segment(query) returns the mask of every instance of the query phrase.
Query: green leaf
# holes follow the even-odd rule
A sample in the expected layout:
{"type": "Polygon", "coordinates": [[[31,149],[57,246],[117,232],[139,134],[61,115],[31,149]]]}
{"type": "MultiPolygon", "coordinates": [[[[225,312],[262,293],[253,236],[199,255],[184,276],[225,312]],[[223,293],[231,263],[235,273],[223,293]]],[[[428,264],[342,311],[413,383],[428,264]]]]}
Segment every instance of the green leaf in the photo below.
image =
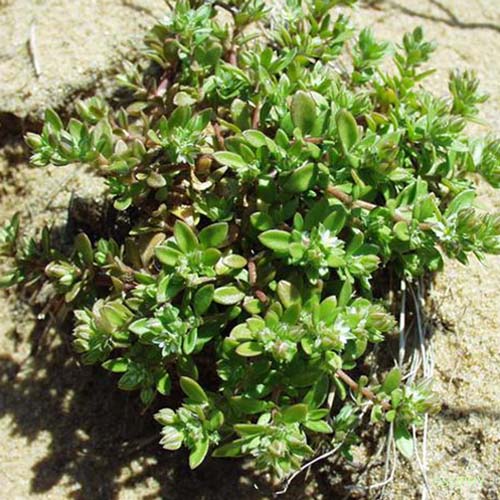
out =
{"type": "Polygon", "coordinates": [[[390,395],[391,395],[391,404],[393,408],[397,408],[402,400],[403,398],[403,392],[401,388],[396,388],[394,389],[393,389],[390,395]]]}
{"type": "Polygon", "coordinates": [[[347,214],[345,209],[341,206],[336,206],[332,212],[324,219],[323,224],[325,228],[329,230],[333,235],[337,235],[343,228],[347,219],[347,214]]]}
{"type": "Polygon", "coordinates": [[[148,318],[142,318],[135,321],[129,325],[129,330],[135,334],[139,336],[143,335],[149,332],[150,330],[149,325],[148,318]]]}
{"type": "Polygon", "coordinates": [[[412,458],[414,449],[413,446],[413,440],[411,435],[407,428],[403,424],[399,424],[395,426],[394,433],[394,437],[397,448],[405,458],[410,459],[412,458]]]}
{"type": "Polygon", "coordinates": [[[176,106],[180,106],[182,107],[186,106],[190,106],[196,103],[196,100],[191,96],[187,93],[183,91],[181,91],[176,94],[173,100],[173,101],[176,106]]]}
{"type": "Polygon", "coordinates": [[[270,140],[265,134],[258,130],[247,130],[242,133],[245,138],[253,147],[258,148],[265,146],[267,146],[270,140]]]}
{"type": "Polygon", "coordinates": [[[118,382],[118,387],[122,390],[128,391],[138,389],[142,381],[142,377],[135,368],[131,370],[127,370],[121,377],[118,382]]]}
{"type": "Polygon", "coordinates": [[[259,300],[255,298],[254,299],[247,297],[244,302],[243,306],[246,311],[250,314],[259,314],[263,312],[265,308],[263,303],[259,300]]]}
{"type": "Polygon", "coordinates": [[[238,154],[227,151],[223,151],[219,152],[213,153],[213,157],[221,164],[228,167],[236,169],[236,170],[245,168],[247,166],[247,162],[238,154]]]}
{"type": "Polygon", "coordinates": [[[305,427],[314,432],[321,433],[330,433],[334,432],[330,425],[326,422],[321,420],[317,421],[306,421],[304,424],[305,427]]]}
{"type": "Polygon", "coordinates": [[[351,298],[353,291],[351,282],[347,279],[343,284],[339,294],[338,303],[339,306],[347,306],[351,298]]]}
{"type": "Polygon", "coordinates": [[[265,246],[279,253],[288,253],[291,237],[290,233],[280,230],[269,230],[260,234],[258,238],[261,243],[265,246]]]}
{"type": "Polygon", "coordinates": [[[307,405],[303,404],[296,404],[289,407],[284,410],[281,415],[284,422],[287,423],[303,422],[307,419],[308,409],[307,405]]]}
{"type": "Polygon", "coordinates": [[[169,373],[167,372],[159,379],[158,380],[156,384],[156,387],[159,393],[163,395],[167,395],[170,394],[171,388],[171,379],[169,373]]]}
{"type": "Polygon", "coordinates": [[[270,229],[274,227],[274,223],[272,218],[269,214],[262,212],[254,212],[250,217],[250,221],[253,227],[259,231],[265,231],[270,229]]]}
{"type": "Polygon", "coordinates": [[[208,438],[205,437],[200,440],[195,442],[194,448],[191,452],[189,456],[189,465],[191,469],[195,469],[202,463],[206,456],[208,452],[209,447],[209,443],[208,438]]]}
{"type": "Polygon", "coordinates": [[[364,240],[364,233],[358,229],[354,228],[353,231],[353,235],[351,240],[346,250],[347,254],[351,255],[352,254],[356,253],[360,249],[363,244],[364,240]]]}
{"type": "Polygon", "coordinates": [[[347,396],[347,392],[346,388],[344,384],[338,377],[334,377],[333,380],[335,384],[338,391],[338,395],[343,402],[345,400],[347,396]]]}
{"type": "Polygon", "coordinates": [[[410,234],[408,224],[404,221],[399,221],[394,225],[393,229],[394,233],[399,240],[404,241],[409,241],[410,239],[410,234]]]}
{"type": "Polygon", "coordinates": [[[269,427],[265,425],[255,424],[234,424],[234,430],[241,436],[252,436],[258,434],[268,434],[269,430],[269,427]]]}
{"type": "Polygon", "coordinates": [[[278,284],[276,292],[281,302],[285,308],[287,308],[296,303],[301,303],[301,297],[300,292],[297,287],[291,283],[282,279],[278,284]]]}
{"type": "Polygon", "coordinates": [[[385,414],[385,418],[387,422],[392,422],[395,420],[396,416],[396,411],[394,410],[390,410],[385,414]]]}
{"type": "Polygon", "coordinates": [[[184,288],[184,283],[182,279],[178,277],[174,274],[170,274],[160,281],[157,292],[157,301],[160,303],[166,302],[168,300],[173,298],[179,294],[184,288]]]}
{"type": "Polygon", "coordinates": [[[218,410],[214,413],[213,413],[209,420],[208,425],[208,430],[213,431],[215,431],[219,429],[224,423],[224,414],[222,411],[218,410]]]}
{"type": "Polygon", "coordinates": [[[232,101],[230,112],[231,110],[231,116],[235,124],[241,129],[251,128],[251,115],[250,108],[249,104],[237,98],[232,101]]]}
{"type": "Polygon", "coordinates": [[[223,305],[231,305],[239,303],[245,296],[244,292],[243,292],[235,286],[231,285],[217,288],[214,292],[213,300],[217,303],[223,305]]]}
{"type": "Polygon", "coordinates": [[[310,133],[314,126],[317,117],[316,104],[314,100],[309,93],[299,90],[293,95],[291,106],[291,115],[294,126],[300,129],[304,135],[310,133]]]}
{"type": "Polygon", "coordinates": [[[145,387],[140,390],[140,398],[142,402],[145,406],[149,406],[152,402],[154,399],[156,395],[156,393],[153,388],[149,387],[145,387]]]}
{"type": "Polygon", "coordinates": [[[199,374],[198,368],[196,364],[191,356],[183,356],[178,358],[177,363],[177,369],[178,373],[194,379],[198,378],[199,374]]]}
{"type": "Polygon", "coordinates": [[[343,147],[345,152],[350,151],[353,147],[359,140],[359,132],[357,124],[352,114],[348,110],[340,109],[336,116],[336,120],[339,136],[343,147]]]}
{"type": "Polygon", "coordinates": [[[103,363],[103,367],[108,370],[115,373],[122,373],[126,372],[129,364],[129,360],[125,358],[121,357],[117,358],[111,359],[103,363]]]}
{"type": "Polygon", "coordinates": [[[247,265],[247,261],[243,256],[235,254],[230,254],[232,255],[228,255],[222,259],[222,263],[226,266],[232,269],[240,269],[246,266],[247,265]]]}
{"type": "Polygon", "coordinates": [[[236,353],[244,357],[252,357],[259,356],[263,352],[261,346],[256,342],[249,341],[251,342],[245,342],[239,345],[236,349],[236,353]]]}
{"type": "Polygon", "coordinates": [[[214,296],[214,284],[207,284],[197,290],[194,296],[193,300],[195,313],[199,316],[201,316],[206,313],[210,306],[213,300],[214,296]]]}
{"type": "Polygon", "coordinates": [[[94,258],[92,245],[88,236],[84,233],[79,233],[75,239],[74,246],[76,250],[81,256],[83,260],[86,265],[91,266],[93,263],[94,258]]]}
{"type": "Polygon", "coordinates": [[[77,283],[64,295],[66,303],[69,303],[76,299],[82,288],[82,283],[80,282],[81,283],[77,283]]]}
{"type": "Polygon", "coordinates": [[[51,126],[54,130],[54,131],[58,132],[62,130],[64,126],[62,121],[59,116],[55,111],[50,108],[48,108],[45,112],[45,122],[46,122],[51,125],[51,126]]]}
{"type": "Polygon", "coordinates": [[[202,254],[202,263],[206,266],[213,267],[219,260],[221,256],[221,252],[218,249],[214,248],[209,248],[205,250],[204,250],[202,254]]]}
{"type": "Polygon", "coordinates": [[[391,394],[394,390],[398,388],[401,381],[401,372],[399,368],[395,367],[389,372],[384,381],[382,387],[383,391],[387,394],[391,394]]]}
{"type": "Polygon", "coordinates": [[[308,392],[304,398],[304,403],[308,405],[308,407],[313,408],[319,408],[325,401],[328,395],[330,384],[328,375],[323,375],[315,382],[313,386],[308,392]]]}
{"type": "Polygon", "coordinates": [[[329,415],[331,411],[329,408],[322,408],[320,409],[314,409],[309,411],[308,414],[308,419],[309,421],[313,421],[320,420],[329,415]]]}
{"type": "Polygon", "coordinates": [[[469,190],[465,190],[458,194],[450,203],[445,212],[445,218],[465,208],[469,208],[473,203],[476,197],[476,191],[471,189],[469,190]]]}
{"type": "Polygon", "coordinates": [[[202,247],[206,249],[211,247],[216,248],[222,245],[226,241],[229,229],[228,223],[224,222],[220,222],[208,226],[201,230],[198,236],[202,247]]]}
{"type": "Polygon", "coordinates": [[[17,283],[20,278],[19,273],[16,271],[10,271],[3,275],[0,275],[0,289],[7,288],[11,287],[12,286],[17,283]]]}
{"type": "Polygon", "coordinates": [[[147,178],[146,181],[149,187],[153,189],[159,189],[165,186],[166,186],[167,182],[164,176],[160,174],[157,172],[151,172],[147,178]]]}
{"type": "Polygon", "coordinates": [[[325,213],[329,213],[331,209],[328,200],[323,196],[319,201],[315,202],[307,212],[305,216],[304,223],[304,230],[311,230],[324,220],[325,216],[325,213]]]}
{"type": "Polygon", "coordinates": [[[106,321],[111,327],[116,329],[121,327],[131,319],[131,314],[130,310],[121,303],[116,300],[108,303],[101,308],[100,312],[102,319],[106,321]]]}
{"type": "Polygon", "coordinates": [[[294,303],[289,307],[285,310],[281,318],[282,322],[287,323],[291,325],[295,325],[297,322],[300,316],[301,311],[301,307],[299,303],[294,303]]]}
{"type": "Polygon", "coordinates": [[[327,325],[331,325],[336,316],[337,300],[336,296],[329,296],[322,301],[320,305],[319,314],[320,319],[327,325]]]}
{"type": "Polygon", "coordinates": [[[170,451],[174,451],[179,449],[182,445],[184,440],[184,435],[178,430],[174,427],[170,426],[165,426],[162,431],[162,439],[159,441],[162,447],[170,451]]]}
{"type": "Polygon", "coordinates": [[[161,245],[155,248],[155,255],[158,260],[163,264],[170,267],[175,267],[183,254],[179,251],[167,245],[161,245]]]}
{"type": "Polygon", "coordinates": [[[192,401],[199,404],[208,402],[208,398],[207,395],[200,385],[193,379],[185,376],[180,377],[180,385],[183,391],[188,397],[192,401]]]}
{"type": "Polygon", "coordinates": [[[230,333],[230,337],[239,340],[245,340],[252,339],[252,334],[250,330],[249,331],[249,326],[247,322],[243,323],[241,323],[237,325],[232,329],[230,333]]]}
{"type": "Polygon", "coordinates": [[[267,408],[269,403],[265,401],[263,401],[246,396],[236,396],[231,398],[230,402],[233,407],[239,411],[243,413],[250,414],[255,414],[264,412],[267,408]]]}
{"type": "Polygon", "coordinates": [[[304,245],[303,244],[298,242],[295,242],[290,244],[289,249],[289,253],[293,258],[297,260],[301,259],[304,254],[306,249],[304,245]]]}
{"type": "Polygon", "coordinates": [[[130,207],[133,201],[131,197],[126,197],[122,198],[118,198],[114,201],[113,205],[115,209],[119,211],[123,211],[130,207]]]}
{"type": "Polygon", "coordinates": [[[371,411],[370,418],[370,422],[373,423],[378,423],[383,421],[383,415],[382,406],[379,404],[374,404],[371,411]]]}
{"type": "Polygon", "coordinates": [[[298,193],[303,192],[309,189],[313,186],[316,177],[317,171],[317,167],[314,163],[310,163],[296,169],[288,178],[284,184],[283,187],[286,191],[294,193],[298,193]]]}
{"type": "Polygon", "coordinates": [[[218,458],[222,458],[237,457],[242,454],[242,445],[247,442],[245,439],[239,439],[232,442],[223,445],[219,447],[213,452],[212,456],[218,458]]]}
{"type": "Polygon", "coordinates": [[[197,328],[192,328],[184,339],[183,344],[183,350],[186,355],[190,355],[195,350],[198,334],[197,336],[198,332],[197,328]]]}
{"type": "Polygon", "coordinates": [[[173,229],[174,235],[176,242],[180,249],[184,253],[189,253],[198,248],[199,244],[198,240],[192,229],[188,225],[182,221],[178,220],[175,224],[173,229]]]}
{"type": "Polygon", "coordinates": [[[186,106],[179,106],[172,112],[168,120],[168,127],[172,130],[177,127],[183,127],[186,125],[192,114],[190,108],[186,106]]]}

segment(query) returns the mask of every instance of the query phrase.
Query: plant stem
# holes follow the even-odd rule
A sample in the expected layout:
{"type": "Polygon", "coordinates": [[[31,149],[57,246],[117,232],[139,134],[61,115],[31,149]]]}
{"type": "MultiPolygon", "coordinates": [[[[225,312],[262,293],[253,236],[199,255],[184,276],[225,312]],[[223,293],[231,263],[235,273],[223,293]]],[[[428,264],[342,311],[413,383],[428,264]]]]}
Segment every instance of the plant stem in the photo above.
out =
{"type": "Polygon", "coordinates": [[[220,126],[217,122],[213,122],[213,130],[220,148],[223,150],[225,149],[225,143],[224,138],[221,131],[220,126]]]}
{"type": "MultiPolygon", "coordinates": [[[[361,394],[374,403],[379,403],[384,410],[391,410],[391,405],[384,401],[379,401],[376,395],[369,389],[365,387],[361,389],[361,394]]],[[[351,388],[351,389],[356,392],[360,390],[359,383],[356,382],[346,373],[343,370],[339,369],[336,373],[337,376],[351,388]]]]}
{"type": "MultiPolygon", "coordinates": [[[[338,188],[334,186],[330,186],[326,189],[326,193],[336,198],[347,206],[351,208],[361,208],[370,211],[376,208],[381,208],[377,205],[363,200],[355,200],[349,195],[338,188]]],[[[410,225],[412,221],[396,211],[392,215],[393,220],[396,222],[404,222],[410,225]]],[[[432,229],[433,225],[429,223],[419,223],[418,225],[420,229],[427,231],[432,229]]]]}
{"type": "Polygon", "coordinates": [[[258,102],[255,106],[252,117],[252,128],[257,130],[259,129],[260,115],[260,105],[258,102]]]}
{"type": "Polygon", "coordinates": [[[237,55],[236,48],[233,46],[229,52],[228,59],[229,64],[236,66],[237,66],[237,55]]]}

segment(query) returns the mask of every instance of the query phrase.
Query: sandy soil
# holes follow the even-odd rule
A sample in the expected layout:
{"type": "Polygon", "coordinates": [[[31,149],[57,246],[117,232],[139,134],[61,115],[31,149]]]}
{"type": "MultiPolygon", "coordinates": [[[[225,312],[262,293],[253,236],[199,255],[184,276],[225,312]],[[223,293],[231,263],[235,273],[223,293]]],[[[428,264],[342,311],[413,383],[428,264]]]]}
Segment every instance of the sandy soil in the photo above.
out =
{"type": "MultiPolygon", "coordinates": [[[[45,331],[42,324],[14,293],[0,295],[0,489],[2,498],[87,499],[178,498],[217,499],[270,497],[268,490],[256,490],[242,463],[210,460],[194,473],[187,468],[185,456],[163,453],[153,442],[157,428],[148,414],[141,418],[134,399],[114,389],[114,380],[100,370],[79,366],[66,343],[53,330],[45,331]]],[[[434,286],[433,298],[438,307],[432,344],[435,358],[435,387],[444,403],[442,412],[431,422],[429,432],[429,480],[435,499],[497,499],[500,491],[500,349],[498,339],[500,327],[499,271],[500,257],[488,257],[483,265],[473,260],[468,267],[450,262],[434,286]]],[[[0,0],[0,115],[37,116],[48,104],[58,107],[100,82],[100,90],[107,87],[120,55],[136,44],[149,20],[149,8],[158,13],[159,1],[133,1],[105,0],[86,1],[72,0],[0,0]],[[27,46],[31,23],[36,25],[37,48],[43,75],[36,79],[27,46]]],[[[403,32],[423,24],[428,36],[440,42],[434,62],[439,68],[431,83],[440,94],[446,91],[446,74],[454,67],[475,68],[491,98],[482,115],[492,123],[492,130],[500,134],[500,5],[494,0],[404,0],[376,2],[375,7],[361,9],[353,15],[358,24],[371,25],[379,36],[392,40],[400,39],[403,32]]],[[[64,224],[71,195],[96,197],[101,190],[92,178],[72,170],[32,170],[26,166],[24,149],[12,142],[0,152],[0,223],[18,209],[37,226],[43,222],[64,224]]],[[[299,478],[287,498],[342,498],[332,491],[334,468],[309,476],[305,482],[299,478]]],[[[417,472],[407,463],[387,492],[387,498],[418,498],[422,487],[417,472]]],[[[500,195],[483,187],[483,200],[492,208],[500,209],[500,195]]]]}
{"type": "Polygon", "coordinates": [[[164,0],[2,0],[0,4],[0,82],[0,112],[14,114],[21,117],[40,114],[47,106],[60,107],[67,102],[68,96],[95,87],[97,80],[103,87],[107,76],[115,70],[120,57],[133,51],[141,41],[145,28],[150,25],[154,18],[164,14],[164,0]],[[37,79],[33,56],[34,54],[40,74],[37,79]]]}

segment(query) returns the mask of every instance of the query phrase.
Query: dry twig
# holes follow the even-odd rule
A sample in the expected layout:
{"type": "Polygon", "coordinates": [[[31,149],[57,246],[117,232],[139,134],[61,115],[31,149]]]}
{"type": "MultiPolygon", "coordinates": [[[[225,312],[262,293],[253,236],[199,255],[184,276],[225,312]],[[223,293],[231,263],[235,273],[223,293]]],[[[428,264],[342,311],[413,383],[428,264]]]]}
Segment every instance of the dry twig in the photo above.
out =
{"type": "Polygon", "coordinates": [[[30,33],[28,43],[29,51],[34,70],[36,77],[39,78],[42,72],[38,57],[38,53],[36,39],[36,25],[34,21],[30,27],[30,33]]]}

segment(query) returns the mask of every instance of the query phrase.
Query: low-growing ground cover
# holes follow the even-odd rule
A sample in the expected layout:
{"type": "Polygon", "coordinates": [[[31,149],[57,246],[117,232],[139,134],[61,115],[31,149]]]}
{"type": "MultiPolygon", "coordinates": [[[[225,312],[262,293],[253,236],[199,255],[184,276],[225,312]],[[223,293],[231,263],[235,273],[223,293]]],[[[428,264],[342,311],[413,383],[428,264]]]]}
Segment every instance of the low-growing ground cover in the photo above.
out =
{"type": "MultiPolygon", "coordinates": [[[[275,233],[270,235],[268,232],[267,236],[264,236],[260,239],[264,239],[263,243],[265,244],[266,242],[266,237],[267,239],[267,243],[271,242],[270,245],[275,245],[276,238],[274,241],[272,237],[277,236],[287,238],[285,237],[284,237],[282,233],[278,234],[275,233]],[[271,238],[270,240],[268,239],[271,238]]],[[[307,271],[307,278],[311,281],[313,281],[317,279],[317,275],[316,277],[314,273],[314,268],[311,272],[311,270],[307,271]]],[[[295,100],[298,101],[302,100],[302,101],[306,102],[306,100],[308,100],[303,98],[303,94],[299,94],[298,92],[294,94],[295,100]]],[[[335,121],[338,129],[343,127],[339,127],[338,123],[342,123],[342,115],[338,116],[336,113],[335,117],[335,121]]],[[[344,136],[347,138],[343,142],[341,138],[342,147],[345,147],[345,144],[349,145],[349,143],[350,139],[348,138],[349,134],[348,133],[344,136]]],[[[295,188],[294,187],[293,182],[290,181],[290,186],[292,186],[291,192],[293,193],[295,188]]],[[[364,206],[366,207],[361,206],[355,207],[360,209],[367,208],[374,208],[372,207],[368,207],[368,205],[364,206]]],[[[228,156],[223,156],[219,155],[220,160],[225,158],[226,162],[228,157],[228,156]]],[[[308,173],[308,169],[305,169],[301,171],[301,175],[304,175],[304,172],[308,173]]],[[[301,118],[299,118],[297,112],[296,114],[296,118],[297,120],[301,120],[301,118]]],[[[230,161],[235,159],[234,155],[233,157],[229,156],[230,161]]],[[[405,223],[405,220],[399,220],[398,223],[401,222],[405,223]]],[[[346,120],[349,121],[349,119],[348,115],[345,116],[347,116],[346,120]]],[[[296,177],[300,180],[300,175],[296,177]]],[[[338,135],[342,136],[342,133],[338,135]]],[[[353,141],[353,145],[355,142],[357,141],[353,141]]],[[[267,231],[262,232],[265,234],[266,232],[267,231]]],[[[344,154],[346,153],[344,150],[344,154]]],[[[425,221],[422,223],[426,223],[425,221]]],[[[200,240],[202,239],[200,236],[200,240]]],[[[259,355],[262,353],[258,353],[259,355]]],[[[348,128],[348,126],[345,127],[348,128]]],[[[179,241],[176,242],[179,243],[179,241]]],[[[283,301],[282,298],[281,301],[283,301]]],[[[294,409],[297,410],[297,408],[294,409]]],[[[296,124],[295,122],[294,125],[296,124]]],[[[342,194],[341,197],[343,196],[342,194]]],[[[345,202],[345,197],[344,200],[345,202]]],[[[367,202],[370,203],[372,202],[367,202]]],[[[293,254],[292,257],[293,259],[293,254]]],[[[302,407],[301,410],[302,412],[302,407]]]]}

